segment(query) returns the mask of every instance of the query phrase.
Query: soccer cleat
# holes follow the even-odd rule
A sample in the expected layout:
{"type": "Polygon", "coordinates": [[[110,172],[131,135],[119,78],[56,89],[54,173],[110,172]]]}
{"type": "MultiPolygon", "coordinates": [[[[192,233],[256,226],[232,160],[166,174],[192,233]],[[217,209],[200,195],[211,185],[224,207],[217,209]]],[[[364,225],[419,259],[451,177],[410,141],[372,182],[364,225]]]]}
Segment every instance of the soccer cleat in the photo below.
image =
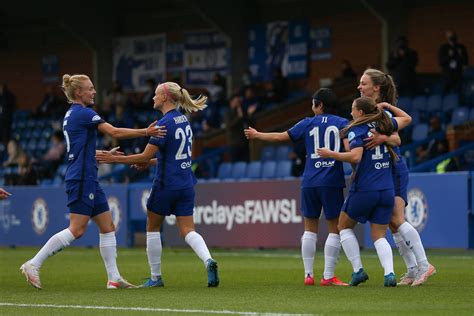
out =
{"type": "Polygon", "coordinates": [[[208,275],[208,287],[216,287],[219,285],[218,266],[216,261],[212,259],[208,259],[206,263],[207,263],[207,267],[206,268],[208,275]]]}
{"type": "Polygon", "coordinates": [[[400,279],[400,282],[397,283],[397,285],[401,285],[403,286],[407,285],[407,286],[412,284],[414,282],[415,278],[415,275],[414,277],[413,273],[408,272],[408,273],[403,274],[400,279]]]}
{"type": "Polygon", "coordinates": [[[396,278],[394,273],[389,273],[389,274],[384,276],[384,287],[396,287],[397,285],[396,278]]]}
{"type": "Polygon", "coordinates": [[[344,282],[340,280],[335,276],[333,278],[327,279],[322,278],[320,281],[320,286],[349,286],[349,284],[344,282]]]}
{"type": "Polygon", "coordinates": [[[20,272],[21,271],[23,275],[25,275],[27,282],[31,284],[34,287],[38,289],[42,289],[41,283],[39,275],[39,269],[33,265],[28,261],[29,262],[25,262],[20,268],[20,272]]]}
{"type": "Polygon", "coordinates": [[[314,277],[309,274],[307,274],[306,278],[305,276],[304,285],[306,285],[313,286],[314,284],[314,277]]]}
{"type": "Polygon", "coordinates": [[[430,264],[429,264],[427,268],[425,269],[424,269],[420,267],[417,272],[414,282],[410,285],[413,286],[417,286],[422,284],[426,282],[430,276],[436,274],[436,270],[434,266],[430,264]]]}
{"type": "Polygon", "coordinates": [[[356,286],[359,284],[364,282],[369,279],[368,275],[367,274],[362,267],[361,269],[357,272],[353,272],[352,274],[352,278],[349,284],[349,286],[356,286]]]}
{"type": "Polygon", "coordinates": [[[158,276],[156,281],[151,279],[152,278],[147,278],[145,282],[141,285],[138,287],[142,288],[157,287],[163,287],[164,285],[164,283],[161,277],[162,276],[158,276]]]}
{"type": "Polygon", "coordinates": [[[133,285],[123,278],[121,278],[117,280],[109,280],[107,283],[107,289],[114,289],[131,288],[137,288],[137,286],[133,285]]]}

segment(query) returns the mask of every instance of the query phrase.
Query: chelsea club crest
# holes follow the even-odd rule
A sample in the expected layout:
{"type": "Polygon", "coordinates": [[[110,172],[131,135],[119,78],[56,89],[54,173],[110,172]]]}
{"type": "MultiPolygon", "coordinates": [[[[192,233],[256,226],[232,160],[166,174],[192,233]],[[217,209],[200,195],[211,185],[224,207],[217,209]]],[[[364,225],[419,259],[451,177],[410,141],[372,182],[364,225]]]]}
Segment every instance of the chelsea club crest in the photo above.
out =
{"type": "Polygon", "coordinates": [[[42,235],[46,230],[48,225],[49,217],[47,205],[46,201],[42,198],[39,198],[34,201],[32,211],[32,225],[33,229],[38,235],[42,235]]]}
{"type": "Polygon", "coordinates": [[[419,233],[423,230],[426,224],[428,216],[428,204],[425,196],[420,189],[415,188],[408,191],[408,204],[405,209],[405,218],[419,233]]]}

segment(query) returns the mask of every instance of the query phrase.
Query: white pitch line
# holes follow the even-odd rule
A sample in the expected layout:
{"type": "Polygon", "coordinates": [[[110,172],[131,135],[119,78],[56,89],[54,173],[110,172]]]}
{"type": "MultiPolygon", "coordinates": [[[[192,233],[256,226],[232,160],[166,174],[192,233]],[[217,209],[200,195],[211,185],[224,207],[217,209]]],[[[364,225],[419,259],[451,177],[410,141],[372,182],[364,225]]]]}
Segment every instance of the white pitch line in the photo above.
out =
{"type": "Polygon", "coordinates": [[[251,315],[274,316],[295,316],[318,315],[316,314],[299,314],[271,313],[263,312],[265,313],[253,312],[245,312],[222,310],[203,310],[181,309],[162,308],[142,307],[128,307],[106,306],[95,306],[73,305],[42,304],[26,304],[14,303],[0,302],[0,306],[25,307],[34,307],[66,309],[77,309],[108,310],[131,311],[156,312],[192,313],[213,314],[241,315],[251,315]]]}

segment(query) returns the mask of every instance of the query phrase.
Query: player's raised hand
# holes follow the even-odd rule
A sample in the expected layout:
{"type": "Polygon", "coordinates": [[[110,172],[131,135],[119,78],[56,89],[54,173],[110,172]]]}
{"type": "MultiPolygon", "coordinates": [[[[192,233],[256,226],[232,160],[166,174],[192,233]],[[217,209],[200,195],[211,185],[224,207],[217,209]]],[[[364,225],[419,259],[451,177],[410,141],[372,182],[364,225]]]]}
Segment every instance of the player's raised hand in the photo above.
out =
{"type": "Polygon", "coordinates": [[[120,146],[117,146],[110,150],[110,153],[113,155],[120,156],[124,156],[124,152],[120,151],[119,152],[120,146]]]}
{"type": "Polygon", "coordinates": [[[251,127],[247,127],[249,128],[244,129],[244,133],[247,139],[253,139],[257,137],[259,132],[255,129],[251,127]]]}
{"type": "Polygon", "coordinates": [[[166,130],[164,126],[158,126],[156,125],[157,121],[156,120],[148,126],[146,130],[146,135],[149,136],[155,137],[162,138],[166,136],[166,130]]]}
{"type": "Polygon", "coordinates": [[[115,154],[111,152],[113,151],[97,150],[96,153],[96,159],[98,163],[112,163],[116,162],[114,160],[115,156],[118,156],[115,154]]]}
{"type": "Polygon", "coordinates": [[[11,194],[11,193],[8,192],[1,188],[0,189],[0,200],[2,200],[7,198],[12,195],[11,194]]]}
{"type": "Polygon", "coordinates": [[[372,149],[386,142],[389,136],[378,133],[375,129],[370,129],[371,135],[363,140],[367,143],[365,143],[364,147],[368,149],[372,149]]]}

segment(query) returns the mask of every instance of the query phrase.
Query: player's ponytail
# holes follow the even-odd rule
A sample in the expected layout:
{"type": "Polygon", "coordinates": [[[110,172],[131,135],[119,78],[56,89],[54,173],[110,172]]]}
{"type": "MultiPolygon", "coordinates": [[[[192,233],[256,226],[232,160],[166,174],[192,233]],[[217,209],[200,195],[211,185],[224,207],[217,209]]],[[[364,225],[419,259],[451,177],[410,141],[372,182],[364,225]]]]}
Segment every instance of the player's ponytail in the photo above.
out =
{"type": "Polygon", "coordinates": [[[160,85],[166,95],[170,98],[173,103],[175,103],[189,113],[198,111],[203,110],[206,106],[207,97],[200,95],[197,99],[192,99],[188,91],[180,86],[176,83],[172,82],[166,82],[160,85]]]}

